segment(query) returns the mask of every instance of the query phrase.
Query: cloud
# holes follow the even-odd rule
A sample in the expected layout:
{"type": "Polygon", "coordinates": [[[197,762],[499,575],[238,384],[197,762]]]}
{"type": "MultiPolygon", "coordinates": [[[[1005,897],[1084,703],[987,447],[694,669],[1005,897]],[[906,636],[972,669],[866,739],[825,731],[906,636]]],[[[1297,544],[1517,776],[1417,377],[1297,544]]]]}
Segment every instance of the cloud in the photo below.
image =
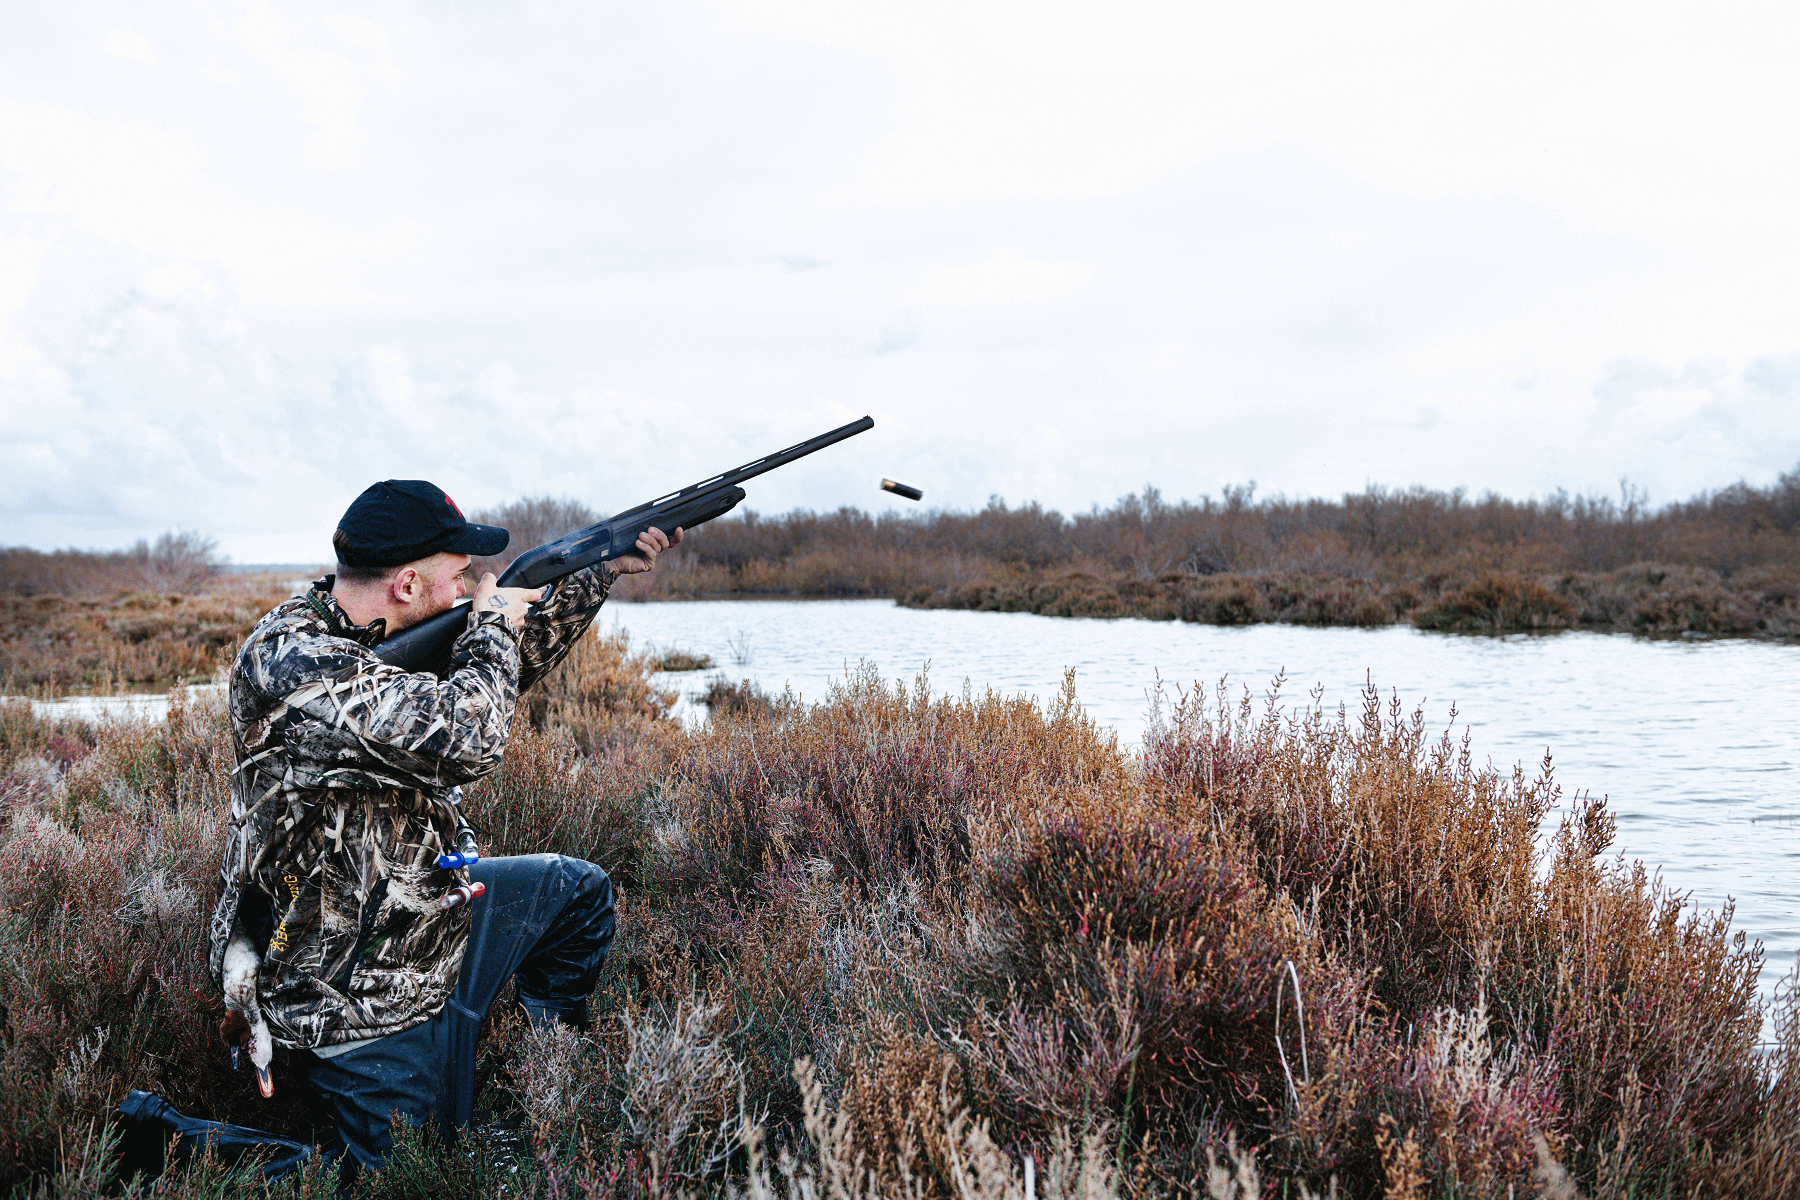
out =
{"type": "Polygon", "coordinates": [[[925,267],[908,298],[923,305],[955,307],[1052,300],[1070,297],[1083,288],[1092,271],[1081,263],[1035,261],[1015,250],[1001,249],[979,262],[925,267]]]}
{"type": "Polygon", "coordinates": [[[853,190],[864,198],[915,205],[1117,196],[1254,148],[1279,146],[1317,158],[1387,192],[1422,200],[1517,195],[1583,221],[1689,237],[1777,241],[1790,261],[1800,248],[1784,214],[1796,167],[1785,118],[1800,102],[1800,80],[1787,70],[1783,51],[1800,32],[1800,13],[1776,5],[1710,9],[1704,21],[1596,4],[1575,8],[1542,0],[1499,7],[1422,5],[1409,0],[1350,6],[1319,1],[1270,5],[1204,5],[1128,0],[1101,5],[1034,0],[917,0],[907,5],[847,5],[831,0],[722,0],[736,21],[874,60],[897,80],[898,98],[853,190]]]}
{"type": "Polygon", "coordinates": [[[1642,357],[1608,363],[1594,387],[1596,400],[1582,440],[1604,451],[1620,472],[1641,485],[1651,480],[1655,502],[1679,499],[1744,478],[1765,481],[1800,460],[1800,412],[1788,398],[1800,382],[1795,356],[1758,359],[1738,367],[1714,357],[1673,364],[1642,357]]]}
{"type": "Polygon", "coordinates": [[[423,363],[404,342],[373,341],[346,355],[299,358],[280,352],[260,336],[219,272],[176,261],[131,264],[105,254],[79,271],[80,246],[48,255],[26,319],[8,340],[16,368],[4,382],[8,419],[0,433],[0,508],[9,513],[9,539],[39,547],[117,545],[175,526],[205,530],[239,561],[293,561],[318,556],[344,504],[371,481],[391,477],[430,477],[471,510],[529,494],[576,495],[601,508],[620,509],[859,416],[840,405],[812,403],[762,408],[720,423],[675,398],[528,383],[504,361],[491,359],[458,369],[423,363]]]}
{"type": "Polygon", "coordinates": [[[761,0],[615,7],[555,1],[507,10],[377,0],[341,17],[288,0],[150,11],[109,0],[22,9],[0,52],[0,498],[33,545],[119,545],[179,524],[209,530],[240,558],[309,558],[350,495],[385,475],[434,477],[469,507],[546,491],[614,510],[869,412],[877,430],[754,487],[754,508],[881,503],[882,475],[918,482],[937,503],[978,506],[993,492],[1076,510],[1154,482],[1173,498],[1256,477],[1267,491],[1317,496],[1379,482],[1507,491],[1609,488],[1626,472],[1665,498],[1800,460],[1791,418],[1800,241],[1781,203],[1797,170],[1782,121],[1796,81],[1776,69],[1786,15],[1761,28],[1729,13],[1686,34],[1650,13],[1624,27],[1590,15],[1516,11],[944,3],[881,7],[761,0]]]}
{"type": "Polygon", "coordinates": [[[1758,391],[1769,397],[1778,398],[1791,397],[1800,392],[1800,353],[1778,356],[1764,356],[1753,361],[1744,371],[1744,380],[1758,391]]]}
{"type": "Polygon", "coordinates": [[[200,139],[131,117],[96,116],[59,105],[20,102],[0,96],[0,166],[10,178],[8,213],[13,237],[91,236],[129,251],[226,265],[236,284],[255,297],[308,304],[356,296],[359,269],[368,259],[387,256],[410,240],[403,228],[350,227],[289,203],[248,201],[220,182],[210,155],[200,139]]]}
{"type": "Polygon", "coordinates": [[[867,348],[870,353],[878,355],[893,354],[910,348],[918,342],[919,330],[917,323],[909,318],[896,318],[888,323],[867,348]]]}
{"type": "Polygon", "coordinates": [[[114,59],[133,60],[153,65],[158,61],[151,42],[141,34],[124,29],[115,29],[108,32],[102,46],[103,52],[114,59]]]}
{"type": "Polygon", "coordinates": [[[368,85],[374,83],[392,92],[400,88],[405,78],[390,53],[389,34],[383,25],[369,18],[299,12],[286,17],[273,5],[246,6],[224,24],[228,41],[247,50],[256,64],[300,101],[302,117],[309,130],[303,153],[305,160],[320,170],[343,171],[356,164],[365,137],[359,111],[364,107],[368,85]]]}

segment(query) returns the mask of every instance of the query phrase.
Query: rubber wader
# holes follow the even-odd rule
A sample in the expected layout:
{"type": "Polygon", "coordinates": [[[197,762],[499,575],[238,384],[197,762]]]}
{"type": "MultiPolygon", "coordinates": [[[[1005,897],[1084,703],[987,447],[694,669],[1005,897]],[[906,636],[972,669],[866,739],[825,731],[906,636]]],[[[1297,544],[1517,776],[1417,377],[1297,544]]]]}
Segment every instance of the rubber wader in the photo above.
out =
{"type": "Polygon", "coordinates": [[[314,1153],[312,1147],[259,1130],[184,1116],[158,1095],[134,1089],[120,1106],[118,1122],[123,1131],[121,1177],[128,1179],[136,1173],[147,1180],[159,1177],[170,1159],[182,1163],[209,1145],[223,1165],[234,1165],[253,1155],[262,1161],[256,1172],[263,1180],[273,1180],[298,1168],[314,1153]],[[180,1135],[171,1152],[169,1143],[176,1134],[180,1135]]]}

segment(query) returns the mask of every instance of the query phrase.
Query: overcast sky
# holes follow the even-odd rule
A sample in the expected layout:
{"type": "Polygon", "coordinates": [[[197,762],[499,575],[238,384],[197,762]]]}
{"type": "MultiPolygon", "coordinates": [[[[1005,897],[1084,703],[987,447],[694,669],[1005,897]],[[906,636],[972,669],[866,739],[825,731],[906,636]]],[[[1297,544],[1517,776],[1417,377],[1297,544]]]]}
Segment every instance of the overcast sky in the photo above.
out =
{"type": "Polygon", "coordinates": [[[470,509],[535,493],[575,496],[610,512],[868,412],[876,430],[750,487],[755,509],[905,506],[874,487],[883,474],[924,487],[928,504],[979,506],[991,495],[1081,510],[1151,483],[1180,498],[1254,480],[1261,494],[1334,495],[1371,484],[1616,494],[1623,475],[1661,502],[1744,479],[1761,485],[1800,462],[1800,94],[1794,6],[1205,4],[611,0],[528,3],[0,3],[0,505],[8,544],[110,547],[176,527],[209,532],[238,561],[318,560],[347,501],[379,477],[429,477],[470,509]]]}

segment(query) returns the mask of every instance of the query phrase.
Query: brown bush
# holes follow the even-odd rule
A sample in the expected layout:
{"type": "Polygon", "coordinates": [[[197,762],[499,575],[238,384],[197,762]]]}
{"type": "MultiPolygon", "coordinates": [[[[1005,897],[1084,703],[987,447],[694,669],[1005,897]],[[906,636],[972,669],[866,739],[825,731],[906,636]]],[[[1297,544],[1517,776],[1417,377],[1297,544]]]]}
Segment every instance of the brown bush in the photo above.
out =
{"type": "Polygon", "coordinates": [[[987,933],[947,999],[956,1009],[973,1007],[982,1034],[971,1050],[1012,1124],[1051,1129],[1097,1111],[1120,1115],[1130,1130],[1207,1108],[1242,1128],[1267,1129],[1285,1093],[1284,1075],[1269,1034],[1277,973],[1288,958],[1316,969],[1284,903],[1277,908],[1229,845],[1153,823],[1095,824],[1064,817],[1039,820],[1021,839],[1023,845],[991,866],[977,914],[987,933]]]}
{"type": "Polygon", "coordinates": [[[1745,599],[1729,591],[1715,578],[1708,578],[1697,572],[1681,572],[1687,579],[1665,580],[1655,590],[1634,600],[1624,617],[1635,632],[1659,634],[1690,632],[1743,634],[1757,630],[1759,614],[1745,599]]]}
{"type": "Polygon", "coordinates": [[[21,595],[93,595],[137,590],[159,593],[194,594],[212,589],[220,580],[220,563],[214,539],[193,531],[174,531],[161,534],[153,544],[142,539],[128,550],[115,552],[85,552],[70,550],[47,553],[25,548],[0,548],[0,592],[21,595]]]}
{"type": "Polygon", "coordinates": [[[1530,578],[1489,574],[1478,579],[1414,614],[1414,621],[1422,629],[1462,632],[1499,633],[1561,629],[1575,623],[1576,609],[1567,599],[1530,578]]]}
{"type": "MultiPolygon", "coordinates": [[[[497,1021],[478,1111],[525,1115],[533,1140],[509,1149],[477,1131],[456,1154],[409,1133],[370,1195],[552,1194],[633,1197],[739,1193],[1017,1197],[1030,1154],[1045,1196],[1321,1194],[1524,1195],[1567,1172],[1586,1195],[1783,1195],[1800,1179],[1800,1005],[1784,990],[1773,1058],[1758,1058],[1760,950],[1730,931],[1730,912],[1697,912],[1642,870],[1606,858],[1613,830],[1603,803],[1564,800],[1550,771],[1500,773],[1371,690],[1360,712],[1340,715],[1193,691],[1157,706],[1141,755],[1126,755],[1066,691],[1048,706],[986,694],[944,699],[861,675],[814,707],[788,703],[685,730],[659,717],[649,657],[597,638],[548,689],[538,725],[520,718],[502,770],[469,790],[494,852],[564,851],[603,861],[622,884],[620,936],[594,999],[592,1033],[544,1040],[497,1021]]],[[[0,1185],[84,1198],[105,1189],[109,1144],[82,1134],[131,1086],[155,1087],[185,1110],[308,1136],[318,1125],[292,1063],[277,1059],[277,1100],[265,1104],[215,1044],[218,1003],[200,963],[221,839],[230,732],[218,705],[177,705],[167,725],[49,723],[16,704],[0,707],[0,974],[0,1185]]],[[[223,1196],[233,1186],[207,1165],[170,1180],[168,1195],[223,1196]]],[[[272,1188],[273,1195],[321,1194],[316,1174],[272,1188]]]]}
{"type": "MultiPolygon", "coordinates": [[[[215,1032],[222,1005],[204,969],[204,928],[223,843],[223,787],[229,767],[229,736],[218,704],[190,707],[177,702],[167,725],[109,724],[98,729],[92,750],[62,772],[19,759],[5,765],[10,779],[31,772],[31,786],[12,794],[8,822],[0,837],[0,910],[7,922],[0,981],[6,1035],[0,1041],[0,1074],[8,1096],[0,1110],[0,1175],[14,1181],[49,1170],[69,1135],[105,1114],[132,1087],[156,1087],[186,1112],[222,1118],[255,1110],[266,1128],[291,1128],[299,1118],[298,1093],[289,1087],[264,1106],[247,1076],[230,1072],[215,1032]]],[[[283,1058],[276,1071],[292,1081],[283,1058]]]]}
{"type": "MultiPolygon", "coordinates": [[[[1266,607],[1259,591],[1251,581],[1240,576],[1226,575],[1208,577],[1183,588],[1178,612],[1181,620],[1218,625],[1244,625],[1266,620],[1266,607]]],[[[1178,585],[1184,582],[1179,575],[1170,580],[1178,585]]]]}
{"type": "Polygon", "coordinates": [[[1270,583],[1272,594],[1267,603],[1278,619],[1302,625],[1331,626],[1378,626],[1392,623],[1397,615],[1394,605],[1385,599],[1378,587],[1363,579],[1324,579],[1313,577],[1286,577],[1270,583]]]}
{"type": "Polygon", "coordinates": [[[536,731],[523,721],[515,721],[500,770],[465,789],[467,812],[481,827],[484,842],[500,853],[565,853],[601,864],[624,886],[641,879],[650,830],[645,816],[651,805],[647,795],[667,762],[667,750],[659,736],[607,737],[594,750],[584,751],[566,730],[536,731]]]}
{"type": "Polygon", "coordinates": [[[711,679],[706,690],[698,695],[697,700],[717,720],[740,718],[773,718],[783,705],[783,699],[772,696],[748,677],[734,683],[722,675],[711,679]]]}
{"type": "Polygon", "coordinates": [[[580,638],[560,666],[522,695],[519,711],[534,729],[560,728],[576,738],[584,752],[597,749],[593,739],[621,731],[631,731],[667,718],[677,699],[677,693],[654,676],[660,667],[654,651],[632,651],[628,632],[618,630],[606,635],[580,638]]]}
{"type": "Polygon", "coordinates": [[[123,592],[104,598],[71,598],[58,595],[0,596],[0,689],[13,694],[48,696],[80,691],[99,694],[209,681],[229,658],[257,620],[289,595],[274,580],[251,576],[235,588],[197,596],[174,593],[123,592]]]}
{"type": "MultiPolygon", "coordinates": [[[[1539,828],[1561,797],[1546,766],[1536,779],[1475,768],[1468,744],[1428,739],[1420,714],[1406,715],[1370,691],[1359,722],[1332,722],[1316,711],[1289,729],[1272,712],[1258,718],[1247,701],[1208,707],[1200,693],[1182,698],[1147,738],[1146,765],[1170,792],[1169,805],[1197,804],[1210,821],[1246,832],[1269,885],[1286,891],[1335,952],[1362,965],[1394,1027],[1444,1026],[1445,1010],[1492,1012],[1487,1034],[1505,1053],[1520,1092],[1503,1105],[1491,1094],[1483,1101],[1509,1130],[1483,1135],[1515,1178],[1525,1158],[1527,1114],[1545,1110],[1539,1072],[1554,1069],[1559,1118],[1537,1129],[1569,1136],[1575,1160],[1594,1179],[1609,1162],[1601,1147],[1627,1146],[1618,1179],[1699,1178],[1694,1145],[1732,1146],[1758,1121],[1758,1070],[1752,1048],[1761,1022],[1753,997],[1761,952],[1729,934],[1729,914],[1691,914],[1643,873],[1605,864],[1613,826],[1602,805],[1582,798],[1546,847],[1539,828]],[[1537,870],[1547,850],[1551,869],[1537,870]]],[[[1415,1058],[1388,1082],[1390,1113],[1413,1112],[1426,1164],[1441,1174],[1454,1147],[1431,1149],[1456,1122],[1432,1117],[1431,1088],[1415,1058]]]]}

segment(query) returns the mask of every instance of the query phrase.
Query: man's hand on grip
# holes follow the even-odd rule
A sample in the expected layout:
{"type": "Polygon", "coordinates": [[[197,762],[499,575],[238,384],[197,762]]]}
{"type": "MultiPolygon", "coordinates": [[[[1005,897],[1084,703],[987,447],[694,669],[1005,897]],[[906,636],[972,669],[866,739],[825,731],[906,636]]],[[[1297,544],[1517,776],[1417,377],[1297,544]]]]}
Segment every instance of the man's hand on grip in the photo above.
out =
{"type": "Polygon", "coordinates": [[[521,630],[530,605],[541,599],[543,594],[543,588],[524,588],[498,587],[495,574],[484,573],[474,593],[473,608],[476,613],[500,612],[514,632],[521,630]]]}

